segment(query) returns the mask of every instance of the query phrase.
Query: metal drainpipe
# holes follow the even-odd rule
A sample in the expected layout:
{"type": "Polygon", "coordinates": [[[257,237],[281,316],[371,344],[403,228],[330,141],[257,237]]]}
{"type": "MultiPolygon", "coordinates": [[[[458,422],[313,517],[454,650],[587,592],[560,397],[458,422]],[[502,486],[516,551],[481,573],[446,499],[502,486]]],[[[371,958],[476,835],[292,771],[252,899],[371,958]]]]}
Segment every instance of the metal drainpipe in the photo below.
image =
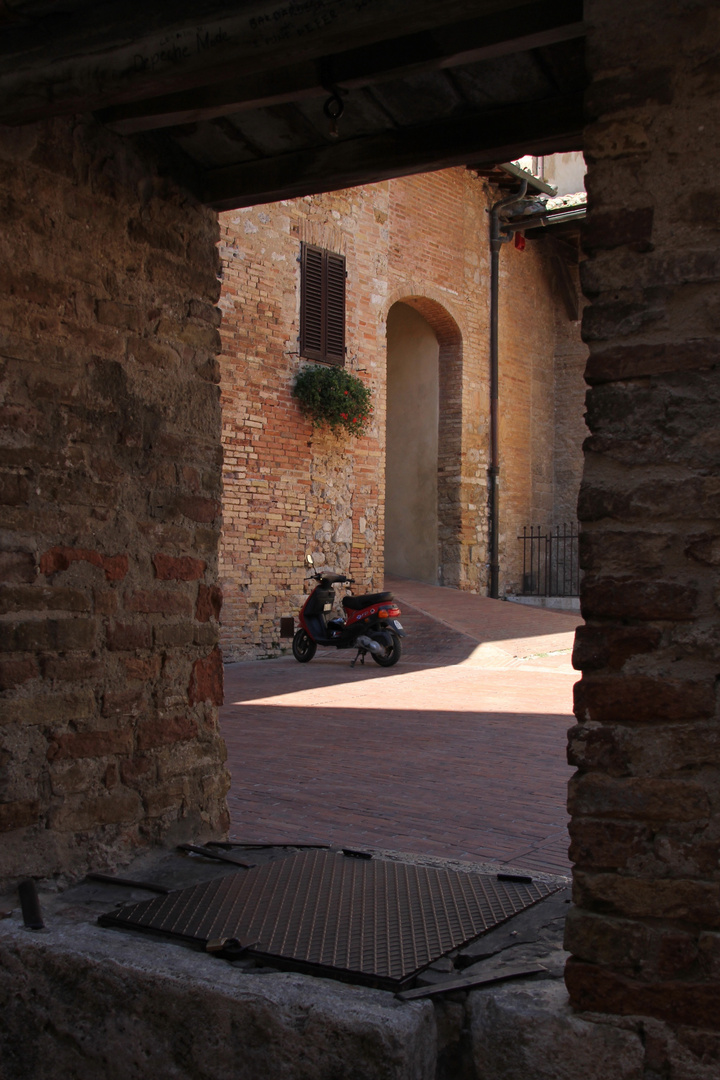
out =
{"type": "Polygon", "coordinates": [[[512,239],[512,231],[502,235],[498,211],[523,199],[527,193],[528,182],[523,180],[518,192],[495,203],[490,210],[491,277],[490,282],[490,465],[488,471],[489,482],[490,552],[490,585],[489,594],[491,598],[498,598],[499,578],[499,489],[498,398],[498,308],[499,284],[499,257],[501,246],[512,239]]]}

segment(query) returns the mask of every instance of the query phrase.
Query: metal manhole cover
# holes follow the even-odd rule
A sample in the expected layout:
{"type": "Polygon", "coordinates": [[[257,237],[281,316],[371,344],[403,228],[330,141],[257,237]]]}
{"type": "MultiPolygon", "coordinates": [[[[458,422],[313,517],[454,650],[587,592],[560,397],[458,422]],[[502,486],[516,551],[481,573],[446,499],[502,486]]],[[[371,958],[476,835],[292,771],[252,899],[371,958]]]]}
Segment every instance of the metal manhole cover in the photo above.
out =
{"type": "Polygon", "coordinates": [[[237,939],[241,944],[252,945],[251,954],[280,966],[390,989],[402,989],[422,968],[556,891],[557,886],[536,882],[529,884],[496,880],[493,876],[379,859],[357,859],[330,851],[309,851],[129,906],[100,917],[100,925],[152,931],[204,946],[211,941],[237,939]]]}

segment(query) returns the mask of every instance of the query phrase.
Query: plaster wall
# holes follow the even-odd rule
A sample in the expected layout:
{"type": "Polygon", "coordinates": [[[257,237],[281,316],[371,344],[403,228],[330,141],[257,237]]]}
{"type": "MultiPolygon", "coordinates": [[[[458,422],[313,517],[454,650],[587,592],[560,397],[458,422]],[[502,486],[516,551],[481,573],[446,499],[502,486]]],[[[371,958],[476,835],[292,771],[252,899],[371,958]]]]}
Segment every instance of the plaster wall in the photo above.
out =
{"type": "Polygon", "coordinates": [[[438,461],[438,341],[430,326],[418,312],[401,303],[393,306],[387,320],[386,507],[385,568],[388,573],[437,585],[438,556],[437,485],[438,461]]]}

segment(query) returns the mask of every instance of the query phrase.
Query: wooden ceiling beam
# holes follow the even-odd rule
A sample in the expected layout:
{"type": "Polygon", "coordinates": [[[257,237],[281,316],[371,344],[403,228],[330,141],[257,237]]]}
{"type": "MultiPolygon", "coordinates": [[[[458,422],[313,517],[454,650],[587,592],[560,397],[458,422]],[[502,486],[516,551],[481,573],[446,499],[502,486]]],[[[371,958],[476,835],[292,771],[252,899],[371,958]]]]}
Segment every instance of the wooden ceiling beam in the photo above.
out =
{"type": "Polygon", "coordinates": [[[584,122],[582,94],[537,102],[514,105],[346,141],[335,144],[207,171],[204,176],[202,198],[205,203],[219,210],[226,210],[381,181],[387,179],[461,165],[489,165],[513,159],[528,153],[540,155],[581,149],[584,122]]]}
{"type": "Polygon", "coordinates": [[[307,62],[142,101],[112,107],[99,113],[99,118],[112,129],[125,134],[208,120],[266,106],[329,94],[328,86],[335,85],[349,91],[427,71],[446,69],[543,47],[583,36],[586,28],[578,18],[582,6],[576,0],[561,0],[550,7],[544,2],[525,3],[513,11],[510,27],[506,11],[444,27],[434,32],[416,33],[363,48],[356,48],[313,62],[307,62]]]}
{"type": "Polygon", "coordinates": [[[522,4],[515,0],[414,0],[410,8],[406,0],[325,0],[321,5],[304,0],[284,4],[279,0],[251,0],[239,5],[236,0],[155,0],[98,0],[94,3],[69,3],[69,10],[43,14],[31,3],[13,0],[11,13],[18,18],[5,27],[0,42],[0,124],[26,123],[49,116],[99,109],[231,80],[241,71],[244,77],[345,52],[350,41],[356,49],[407,36],[410,24],[414,34],[433,33],[444,26],[503,12],[508,20],[522,4]]]}

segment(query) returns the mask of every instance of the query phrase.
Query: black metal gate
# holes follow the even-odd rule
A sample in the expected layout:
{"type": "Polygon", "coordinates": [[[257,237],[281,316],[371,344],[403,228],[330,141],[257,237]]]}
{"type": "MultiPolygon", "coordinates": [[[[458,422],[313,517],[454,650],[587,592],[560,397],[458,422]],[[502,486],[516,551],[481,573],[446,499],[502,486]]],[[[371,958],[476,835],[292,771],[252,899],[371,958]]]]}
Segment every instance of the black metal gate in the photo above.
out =
{"type": "Polygon", "coordinates": [[[578,526],[573,523],[551,527],[533,526],[523,526],[522,534],[518,538],[523,546],[523,560],[522,595],[549,596],[579,596],[579,573],[578,526]]]}

